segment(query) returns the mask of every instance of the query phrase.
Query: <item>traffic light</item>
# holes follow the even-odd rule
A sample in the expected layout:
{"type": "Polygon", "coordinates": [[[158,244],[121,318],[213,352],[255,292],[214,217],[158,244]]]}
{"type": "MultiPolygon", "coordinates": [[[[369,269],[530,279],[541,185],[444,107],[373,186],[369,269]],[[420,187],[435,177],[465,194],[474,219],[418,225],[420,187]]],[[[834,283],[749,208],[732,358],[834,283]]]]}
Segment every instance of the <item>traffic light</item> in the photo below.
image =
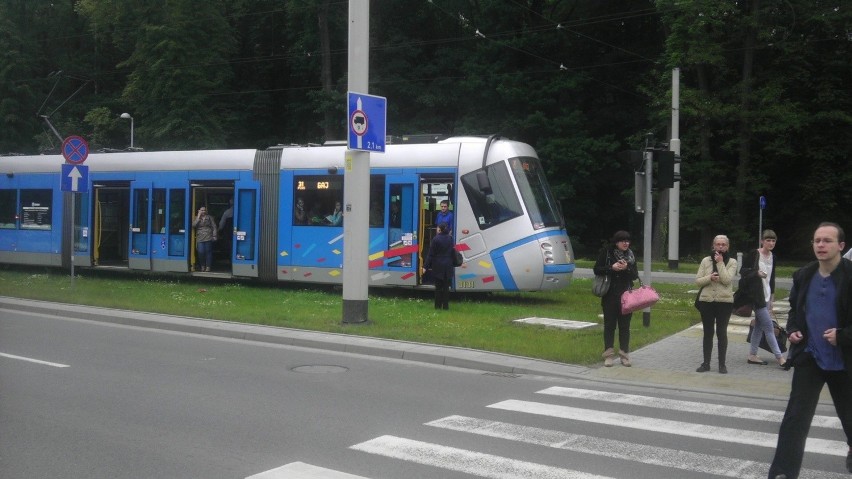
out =
{"type": "Polygon", "coordinates": [[[676,157],[673,151],[664,151],[656,150],[654,153],[654,159],[658,166],[657,175],[657,189],[672,188],[675,182],[681,180],[680,173],[675,173],[675,165],[681,162],[680,157],[676,157]]]}

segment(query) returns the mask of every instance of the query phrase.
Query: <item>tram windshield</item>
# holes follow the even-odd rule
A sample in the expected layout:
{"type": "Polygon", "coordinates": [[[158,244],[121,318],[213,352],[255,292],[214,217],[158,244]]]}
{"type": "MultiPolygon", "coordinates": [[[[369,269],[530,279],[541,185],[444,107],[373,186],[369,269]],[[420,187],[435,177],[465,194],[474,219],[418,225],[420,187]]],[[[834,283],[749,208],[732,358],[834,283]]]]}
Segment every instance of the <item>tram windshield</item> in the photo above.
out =
{"type": "Polygon", "coordinates": [[[546,227],[561,226],[562,222],[558,204],[555,199],[546,180],[546,176],[539,159],[532,157],[519,157],[508,160],[521,195],[530,217],[534,229],[541,229],[546,227]]]}
{"type": "Polygon", "coordinates": [[[469,200],[474,215],[480,228],[484,230],[514,218],[521,216],[523,212],[513,184],[511,180],[511,175],[505,163],[501,162],[487,166],[483,169],[469,173],[461,177],[461,181],[469,200]]]}

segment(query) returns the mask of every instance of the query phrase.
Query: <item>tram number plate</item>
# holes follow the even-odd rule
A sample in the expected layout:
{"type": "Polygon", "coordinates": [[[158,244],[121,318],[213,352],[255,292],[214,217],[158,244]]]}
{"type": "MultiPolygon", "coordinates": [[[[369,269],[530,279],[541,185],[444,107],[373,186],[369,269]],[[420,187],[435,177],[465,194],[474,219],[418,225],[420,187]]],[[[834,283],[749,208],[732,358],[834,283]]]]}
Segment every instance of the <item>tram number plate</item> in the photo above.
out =
{"type": "Polygon", "coordinates": [[[475,282],[473,281],[457,281],[456,285],[457,289],[471,289],[475,288],[475,282]]]}

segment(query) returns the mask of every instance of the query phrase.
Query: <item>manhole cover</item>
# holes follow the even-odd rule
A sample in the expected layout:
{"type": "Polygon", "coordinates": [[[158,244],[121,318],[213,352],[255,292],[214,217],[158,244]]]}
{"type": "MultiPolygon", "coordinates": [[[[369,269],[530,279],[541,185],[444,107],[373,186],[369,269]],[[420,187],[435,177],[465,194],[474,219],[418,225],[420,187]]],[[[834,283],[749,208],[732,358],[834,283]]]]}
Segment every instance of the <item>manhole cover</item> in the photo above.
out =
{"type": "Polygon", "coordinates": [[[340,366],[332,365],[305,365],[292,368],[292,371],[302,373],[320,374],[333,373],[340,373],[348,371],[348,368],[340,366]]]}

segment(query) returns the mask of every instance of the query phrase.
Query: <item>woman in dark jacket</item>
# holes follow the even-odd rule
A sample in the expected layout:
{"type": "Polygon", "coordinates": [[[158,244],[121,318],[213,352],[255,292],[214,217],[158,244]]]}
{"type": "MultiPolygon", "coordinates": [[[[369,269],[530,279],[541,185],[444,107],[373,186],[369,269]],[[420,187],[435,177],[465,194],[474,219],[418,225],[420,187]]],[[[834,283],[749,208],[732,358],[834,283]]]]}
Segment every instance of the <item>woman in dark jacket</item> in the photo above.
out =
{"type": "Polygon", "coordinates": [[[625,231],[617,231],[613,237],[610,244],[601,253],[594,266],[594,275],[609,275],[611,284],[608,291],[601,299],[604,321],[604,365],[610,368],[613,364],[615,331],[618,327],[621,364],[627,367],[631,366],[629,355],[630,324],[633,313],[621,314],[621,297],[623,292],[631,288],[634,280],[638,279],[638,270],[633,252],[630,249],[630,234],[625,231]]]}
{"type": "Polygon", "coordinates": [[[454,243],[452,238],[448,233],[448,227],[447,223],[443,222],[437,225],[437,235],[432,239],[427,257],[424,264],[424,269],[431,270],[435,285],[436,292],[435,299],[435,309],[448,309],[448,289],[453,277],[454,271],[453,261],[454,253],[454,243]]]}

